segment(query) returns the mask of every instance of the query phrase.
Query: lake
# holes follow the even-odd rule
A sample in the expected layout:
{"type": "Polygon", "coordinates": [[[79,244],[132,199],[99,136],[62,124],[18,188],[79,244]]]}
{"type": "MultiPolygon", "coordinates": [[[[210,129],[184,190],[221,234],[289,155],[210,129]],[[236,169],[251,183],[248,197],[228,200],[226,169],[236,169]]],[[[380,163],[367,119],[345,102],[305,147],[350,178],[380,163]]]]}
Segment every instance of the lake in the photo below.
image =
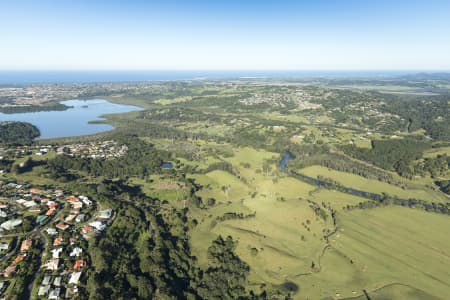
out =
{"type": "Polygon", "coordinates": [[[0,121],[18,121],[27,122],[32,124],[39,128],[41,134],[40,139],[66,137],[85,135],[108,131],[115,128],[109,124],[90,124],[89,122],[94,121],[105,120],[100,116],[108,114],[124,113],[132,111],[143,110],[139,107],[114,103],[101,99],[94,99],[90,100],[72,100],[62,101],[61,103],[71,107],[63,111],[51,111],[8,114],[0,113],[0,121]]]}

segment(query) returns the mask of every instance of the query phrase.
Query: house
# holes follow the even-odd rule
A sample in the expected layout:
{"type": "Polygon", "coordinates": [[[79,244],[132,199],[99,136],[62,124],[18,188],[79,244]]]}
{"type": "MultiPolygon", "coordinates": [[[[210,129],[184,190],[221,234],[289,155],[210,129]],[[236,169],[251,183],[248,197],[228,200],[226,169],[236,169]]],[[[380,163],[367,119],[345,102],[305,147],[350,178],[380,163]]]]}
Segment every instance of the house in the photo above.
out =
{"type": "Polygon", "coordinates": [[[61,248],[57,248],[59,249],[55,249],[51,250],[52,256],[52,257],[57,259],[58,257],[59,259],[59,256],[63,249],[61,248]]]}
{"type": "Polygon", "coordinates": [[[18,255],[13,261],[13,264],[16,265],[23,261],[25,259],[26,255],[27,254],[20,254],[22,255],[18,255]]]}
{"type": "Polygon", "coordinates": [[[13,274],[14,274],[16,270],[16,266],[12,265],[11,265],[7,267],[2,273],[4,277],[9,277],[13,274]]]}
{"type": "Polygon", "coordinates": [[[55,225],[56,228],[61,230],[64,231],[68,229],[69,227],[69,225],[62,222],[59,223],[55,225]]]}
{"type": "Polygon", "coordinates": [[[61,276],[57,276],[54,280],[53,284],[58,287],[61,286],[62,277],[61,276]]]}
{"type": "Polygon", "coordinates": [[[53,246],[58,246],[62,244],[63,240],[64,239],[60,236],[59,236],[55,238],[53,242],[53,246]]]}
{"type": "Polygon", "coordinates": [[[49,285],[51,278],[51,276],[47,275],[46,275],[43,280],[42,283],[43,286],[48,285],[49,285]]]}
{"type": "Polygon", "coordinates": [[[54,201],[48,201],[47,204],[48,208],[51,209],[56,209],[58,205],[58,203],[54,201]]]}
{"type": "Polygon", "coordinates": [[[48,198],[44,198],[40,199],[41,204],[46,204],[51,200],[48,198]]]}
{"type": "Polygon", "coordinates": [[[88,197],[80,195],[78,198],[86,205],[88,206],[92,205],[92,202],[88,197]]]}
{"type": "Polygon", "coordinates": [[[26,201],[21,204],[27,208],[30,208],[37,205],[37,203],[32,200],[28,201],[26,201]]]}
{"type": "Polygon", "coordinates": [[[53,300],[54,299],[59,299],[59,297],[61,289],[59,288],[55,288],[55,289],[50,291],[48,298],[49,299],[53,300]]]}
{"type": "Polygon", "coordinates": [[[32,240],[31,239],[27,239],[23,241],[22,241],[20,249],[20,252],[25,252],[29,250],[31,248],[32,244],[32,240]]]}
{"type": "Polygon", "coordinates": [[[75,247],[69,255],[72,257],[74,256],[78,257],[83,251],[82,248],[76,247],[75,247]]]}
{"type": "Polygon", "coordinates": [[[54,214],[56,210],[57,209],[50,209],[46,212],[46,216],[50,216],[54,214]]]}
{"type": "Polygon", "coordinates": [[[46,230],[47,234],[51,236],[58,234],[57,230],[54,228],[49,228],[47,229],[46,230]]]}
{"type": "Polygon", "coordinates": [[[106,210],[99,211],[98,214],[98,218],[103,220],[107,220],[111,218],[112,214],[112,210],[110,209],[104,209],[106,210]]]}
{"type": "Polygon", "coordinates": [[[84,234],[88,234],[92,232],[94,228],[93,227],[88,225],[84,225],[82,228],[82,233],[84,234]]]}
{"type": "Polygon", "coordinates": [[[99,231],[101,231],[105,229],[106,227],[107,226],[99,221],[95,221],[90,223],[89,224],[89,225],[99,231]]]}
{"type": "Polygon", "coordinates": [[[20,225],[21,223],[22,225],[22,220],[20,219],[11,219],[1,224],[0,227],[4,229],[5,230],[11,230],[20,225]]]}
{"type": "Polygon", "coordinates": [[[74,270],[81,270],[86,264],[85,260],[81,259],[77,260],[76,260],[74,264],[74,270]]]}
{"type": "Polygon", "coordinates": [[[75,219],[76,215],[75,214],[71,214],[67,216],[64,221],[67,222],[71,222],[75,219]]]}
{"type": "Polygon", "coordinates": [[[29,192],[32,194],[34,194],[39,195],[43,193],[40,189],[35,188],[31,188],[30,190],[29,188],[29,192]]]}
{"type": "Polygon", "coordinates": [[[49,260],[42,266],[44,267],[48,270],[57,270],[59,265],[59,259],[57,258],[53,258],[49,260]]]}
{"type": "Polygon", "coordinates": [[[16,202],[22,205],[26,202],[28,202],[26,200],[22,199],[17,199],[16,202]]]}
{"type": "Polygon", "coordinates": [[[74,287],[67,287],[65,296],[68,300],[69,299],[73,298],[74,295],[78,293],[78,287],[76,286],[72,286],[74,287]]]}
{"type": "Polygon", "coordinates": [[[70,275],[69,284],[78,284],[79,280],[81,276],[81,272],[74,272],[70,275]]]}
{"type": "Polygon", "coordinates": [[[48,219],[48,217],[43,215],[40,215],[36,217],[36,223],[39,224],[43,223],[44,222],[48,219]]]}
{"type": "Polygon", "coordinates": [[[80,214],[75,218],[75,222],[79,223],[84,221],[85,219],[85,214],[80,214]]]}
{"type": "Polygon", "coordinates": [[[43,285],[42,287],[41,285],[38,291],[38,296],[42,296],[40,297],[47,295],[49,291],[50,287],[50,285],[43,285]]]}
{"type": "Polygon", "coordinates": [[[0,243],[0,251],[6,250],[5,251],[9,249],[9,243],[0,243]]]}

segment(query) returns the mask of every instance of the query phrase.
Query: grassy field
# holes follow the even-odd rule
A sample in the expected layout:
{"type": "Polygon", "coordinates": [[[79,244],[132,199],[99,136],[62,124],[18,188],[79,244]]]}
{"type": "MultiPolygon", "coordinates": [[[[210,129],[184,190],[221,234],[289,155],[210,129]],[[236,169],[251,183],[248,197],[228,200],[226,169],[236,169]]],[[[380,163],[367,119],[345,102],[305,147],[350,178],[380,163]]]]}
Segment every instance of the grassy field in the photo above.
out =
{"type": "MultiPolygon", "coordinates": [[[[415,300],[438,300],[443,298],[436,297],[432,295],[414,287],[400,284],[394,284],[387,286],[375,291],[368,293],[370,299],[375,300],[400,299],[415,300]]],[[[358,300],[367,300],[366,295],[351,299],[358,300]]]]}
{"type": "Polygon", "coordinates": [[[191,245],[193,254],[197,256],[201,265],[205,265],[207,261],[206,255],[208,246],[219,234],[225,236],[230,235],[239,242],[236,250],[240,257],[251,265],[250,282],[255,285],[263,283],[280,285],[286,281],[285,277],[311,272],[311,263],[318,260],[318,256],[326,244],[322,238],[324,229],[332,230],[331,217],[326,221],[316,216],[314,211],[306,200],[315,187],[279,173],[274,163],[269,172],[262,172],[263,162],[279,155],[265,151],[259,151],[249,148],[234,149],[234,156],[221,158],[232,164],[239,177],[226,172],[217,170],[204,174],[189,175],[204,187],[197,193],[202,199],[215,198],[217,204],[205,210],[191,208],[190,213],[198,221],[198,225],[191,233],[191,245]],[[253,216],[242,219],[234,219],[222,221],[217,219],[225,214],[234,212],[253,216]],[[227,186],[232,187],[226,191],[220,187],[227,186]],[[243,162],[249,165],[243,167],[243,162]]]}
{"type": "MultiPolygon", "coordinates": [[[[358,203],[366,199],[339,192],[323,189],[318,190],[314,187],[292,178],[277,174],[265,175],[255,170],[261,169],[264,158],[272,158],[272,153],[243,148],[236,151],[235,156],[226,158],[239,172],[240,176],[250,180],[246,184],[232,174],[220,170],[191,176],[205,187],[199,193],[202,198],[215,197],[218,201],[216,205],[205,210],[191,208],[192,217],[198,220],[198,224],[191,232],[192,255],[198,256],[199,264],[205,266],[207,262],[206,254],[208,246],[219,234],[223,236],[231,235],[238,241],[237,254],[252,267],[249,279],[251,288],[257,289],[261,284],[280,286],[289,282],[299,289],[294,295],[294,299],[341,299],[362,296],[365,289],[375,299],[433,299],[437,296],[446,295],[450,288],[450,275],[445,272],[450,263],[449,242],[445,237],[446,228],[450,229],[450,219],[445,216],[406,208],[392,207],[360,211],[344,212],[341,207],[358,203]],[[330,238],[330,247],[323,238],[323,230],[332,230],[331,217],[326,221],[316,216],[306,199],[328,203],[338,211],[338,232],[330,238]],[[217,218],[231,212],[254,216],[242,219],[218,220],[217,218]],[[245,168],[241,166],[242,159],[248,159],[251,167],[245,168]],[[232,186],[227,193],[220,189],[222,185],[232,186]],[[420,224],[430,224],[426,228],[420,224]],[[271,180],[276,175],[277,181],[271,180]],[[316,268],[311,268],[313,261],[316,268]]],[[[350,177],[353,187],[362,188],[373,187],[374,183],[363,178],[354,179],[350,177]]],[[[376,189],[398,192],[394,186],[375,185],[376,189]]],[[[402,193],[412,192],[399,189],[402,193]]]]}
{"type": "Polygon", "coordinates": [[[442,155],[447,154],[445,155],[450,156],[450,147],[440,147],[442,148],[438,148],[430,149],[425,151],[423,156],[426,158],[430,158],[438,156],[438,155],[442,155]]]}
{"type": "Polygon", "coordinates": [[[349,194],[333,190],[324,189],[320,189],[318,192],[314,193],[313,197],[316,202],[320,203],[324,202],[331,205],[334,209],[338,210],[342,210],[344,206],[349,205],[357,205],[358,203],[367,201],[367,199],[349,194]]]}
{"type": "MultiPolygon", "coordinates": [[[[438,228],[450,228],[450,220],[445,216],[396,207],[348,212],[341,209],[347,205],[354,205],[367,199],[327,189],[319,189],[280,172],[276,164],[279,154],[250,148],[231,149],[232,155],[209,157],[205,151],[201,162],[190,161],[206,168],[209,161],[223,160],[232,163],[234,174],[217,170],[202,174],[189,174],[203,188],[197,193],[202,199],[215,198],[216,204],[205,209],[190,207],[191,218],[198,220],[198,225],[190,232],[192,253],[203,267],[207,264],[207,249],[213,239],[220,235],[225,236],[230,235],[238,241],[237,254],[252,267],[249,278],[250,286],[257,290],[261,284],[279,287],[289,283],[299,289],[294,295],[294,299],[339,299],[363,296],[363,289],[376,299],[432,299],[447,292],[446,284],[435,279],[431,271],[436,270],[438,278],[450,279],[439,262],[448,267],[446,248],[448,243],[438,228]],[[324,230],[333,230],[332,218],[324,220],[316,215],[307,200],[320,204],[325,202],[338,211],[338,232],[331,236],[328,246],[323,236],[324,230]],[[226,213],[235,213],[248,217],[223,220],[218,219],[226,213]],[[263,171],[263,164],[272,161],[269,170],[263,171]],[[425,262],[430,258],[438,261],[431,261],[429,267],[425,262]],[[429,223],[430,227],[424,228],[420,225],[429,223]]],[[[383,192],[405,198],[414,197],[442,201],[440,197],[422,189],[405,190],[389,184],[346,173],[315,166],[300,170],[308,176],[322,175],[334,179],[344,185],[367,191],[379,193],[383,192]]]]}
{"type": "Polygon", "coordinates": [[[159,99],[155,101],[155,103],[163,105],[168,105],[178,103],[180,103],[192,100],[192,98],[191,96],[187,96],[185,97],[179,97],[171,99],[159,99]]]}
{"type": "Polygon", "coordinates": [[[189,192],[186,188],[184,184],[179,182],[176,180],[169,177],[167,178],[164,176],[155,175],[150,177],[148,181],[138,178],[130,178],[130,183],[135,184],[140,186],[143,192],[147,195],[151,197],[169,201],[173,205],[177,207],[182,207],[183,203],[181,202],[187,198],[189,192]]]}
{"type": "Polygon", "coordinates": [[[332,179],[347,187],[350,187],[361,190],[379,194],[384,193],[406,199],[413,198],[429,201],[433,201],[442,202],[447,200],[445,196],[441,193],[422,189],[404,189],[381,181],[369,179],[356,175],[344,172],[335,171],[321,166],[311,166],[300,170],[301,173],[311,177],[316,177],[319,175],[332,179]]]}
{"type": "Polygon", "coordinates": [[[365,90],[369,90],[388,91],[400,91],[419,90],[423,90],[420,88],[407,86],[391,85],[351,85],[349,86],[342,86],[342,88],[358,89],[365,90]]]}
{"type": "Polygon", "coordinates": [[[321,272],[303,278],[302,282],[305,289],[301,299],[317,296],[324,297],[342,298],[351,297],[361,293],[364,288],[370,294],[374,291],[374,299],[433,299],[438,296],[443,299],[450,294],[450,274],[447,269],[450,264],[450,242],[447,237],[447,233],[450,228],[450,217],[401,207],[391,207],[367,210],[358,210],[342,213],[338,215],[339,230],[332,241],[330,250],[326,252],[321,261],[322,267],[321,272]],[[390,288],[383,289],[386,285],[390,288]]]}

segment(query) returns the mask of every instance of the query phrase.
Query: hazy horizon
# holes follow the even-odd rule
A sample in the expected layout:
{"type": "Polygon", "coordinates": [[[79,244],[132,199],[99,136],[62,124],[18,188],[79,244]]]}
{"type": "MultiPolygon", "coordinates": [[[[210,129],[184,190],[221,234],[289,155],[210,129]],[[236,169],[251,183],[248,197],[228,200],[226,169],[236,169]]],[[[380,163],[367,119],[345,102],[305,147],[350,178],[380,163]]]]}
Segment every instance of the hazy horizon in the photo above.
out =
{"type": "Polygon", "coordinates": [[[409,70],[0,70],[0,84],[17,84],[50,83],[79,83],[102,82],[129,82],[152,81],[177,81],[203,79],[211,80],[256,78],[257,79],[296,79],[319,78],[385,78],[419,74],[450,74],[450,71],[416,70],[413,71],[409,70]]]}

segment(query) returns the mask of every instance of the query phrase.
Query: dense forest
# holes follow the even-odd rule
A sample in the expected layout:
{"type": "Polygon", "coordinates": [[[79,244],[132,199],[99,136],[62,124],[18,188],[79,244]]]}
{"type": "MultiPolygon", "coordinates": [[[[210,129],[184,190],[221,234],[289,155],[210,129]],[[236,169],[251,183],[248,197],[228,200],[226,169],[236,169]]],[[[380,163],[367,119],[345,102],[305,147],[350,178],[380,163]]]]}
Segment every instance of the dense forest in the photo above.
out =
{"type": "Polygon", "coordinates": [[[397,114],[405,119],[409,121],[408,131],[412,132],[417,130],[423,128],[430,137],[437,140],[450,141],[450,128],[449,124],[450,108],[448,104],[449,96],[434,96],[425,98],[400,100],[396,99],[388,102],[383,106],[385,111],[397,114]]]}
{"type": "Polygon", "coordinates": [[[34,112],[53,111],[63,111],[69,108],[69,106],[62,104],[58,102],[51,102],[41,105],[34,105],[12,106],[0,106],[0,112],[3,113],[7,114],[24,113],[34,112]]]}
{"type": "Polygon", "coordinates": [[[411,174],[410,163],[415,160],[421,158],[424,150],[430,147],[428,143],[412,139],[392,139],[390,140],[373,140],[371,149],[360,148],[352,145],[342,147],[346,153],[356,158],[364,161],[368,161],[378,166],[387,170],[394,170],[401,175],[411,174]]]}
{"type": "Polygon", "coordinates": [[[22,122],[0,122],[0,143],[17,145],[24,144],[30,144],[34,139],[40,135],[39,129],[33,125],[28,123],[22,122]]]}

